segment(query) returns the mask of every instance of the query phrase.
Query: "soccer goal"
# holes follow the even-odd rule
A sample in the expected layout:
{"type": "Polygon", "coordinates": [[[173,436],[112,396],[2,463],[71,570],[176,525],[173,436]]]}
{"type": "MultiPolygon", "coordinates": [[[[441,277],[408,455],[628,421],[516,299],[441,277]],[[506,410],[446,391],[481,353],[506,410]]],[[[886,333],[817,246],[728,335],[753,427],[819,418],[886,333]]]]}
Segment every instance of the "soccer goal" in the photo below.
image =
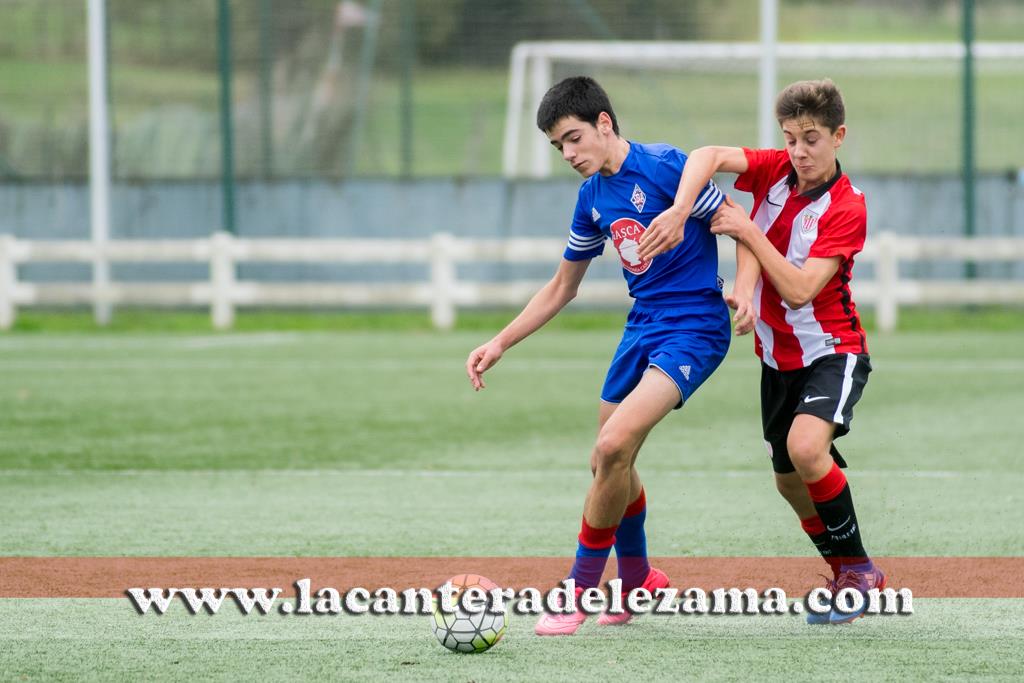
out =
{"type": "MultiPolygon", "coordinates": [[[[581,72],[595,76],[608,89],[625,133],[635,139],[671,141],[685,148],[721,142],[766,147],[777,145],[772,109],[777,87],[799,79],[831,77],[840,85],[851,111],[856,111],[856,130],[843,153],[858,169],[947,171],[958,167],[964,48],[962,43],[856,43],[590,42],[519,42],[512,51],[503,150],[504,176],[549,177],[554,156],[545,138],[536,133],[533,118],[542,95],[558,79],[581,72]],[[914,159],[913,166],[886,169],[886,158],[914,159]]],[[[978,112],[977,135],[991,137],[991,146],[979,138],[980,164],[1003,169],[1019,166],[1020,161],[998,136],[1013,140],[1019,115],[1019,93],[1024,91],[1024,43],[977,42],[972,45],[978,88],[986,97],[978,112]]]]}

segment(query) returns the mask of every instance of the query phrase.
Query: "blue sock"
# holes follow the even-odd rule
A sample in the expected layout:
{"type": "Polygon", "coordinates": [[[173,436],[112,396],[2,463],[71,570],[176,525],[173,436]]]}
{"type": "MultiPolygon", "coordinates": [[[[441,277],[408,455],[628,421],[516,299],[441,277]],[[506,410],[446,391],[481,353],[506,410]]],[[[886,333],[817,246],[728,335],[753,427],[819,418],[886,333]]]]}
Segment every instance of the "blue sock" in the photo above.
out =
{"type": "Polygon", "coordinates": [[[599,586],[608,559],[615,540],[616,527],[598,528],[591,527],[584,518],[579,536],[575,561],[569,577],[575,580],[577,587],[586,588],[599,586]]]}
{"type": "Polygon", "coordinates": [[[568,578],[574,578],[577,587],[598,587],[611,551],[611,547],[601,548],[589,548],[579,541],[574,564],[568,578]]]}
{"type": "Polygon", "coordinates": [[[650,572],[650,566],[647,555],[646,537],[644,526],[646,515],[646,507],[645,492],[641,490],[640,496],[628,507],[616,533],[615,549],[618,560],[618,572],[623,584],[623,591],[641,586],[650,572]]]}

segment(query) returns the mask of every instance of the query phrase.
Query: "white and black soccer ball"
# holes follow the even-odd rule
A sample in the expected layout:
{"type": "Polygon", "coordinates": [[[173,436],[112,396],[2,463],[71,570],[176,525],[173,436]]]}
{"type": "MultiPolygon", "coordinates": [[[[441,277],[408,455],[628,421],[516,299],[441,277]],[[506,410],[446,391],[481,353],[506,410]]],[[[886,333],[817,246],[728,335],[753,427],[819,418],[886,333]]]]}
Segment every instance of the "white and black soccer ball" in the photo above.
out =
{"type": "Polygon", "coordinates": [[[473,574],[464,574],[453,577],[449,581],[456,589],[454,594],[455,612],[444,612],[436,600],[432,623],[434,634],[442,645],[453,652],[468,653],[484,652],[494,646],[504,634],[508,625],[508,613],[500,614],[491,613],[485,609],[474,614],[463,611],[459,606],[459,598],[466,589],[476,586],[487,593],[498,586],[487,578],[473,574]]]}

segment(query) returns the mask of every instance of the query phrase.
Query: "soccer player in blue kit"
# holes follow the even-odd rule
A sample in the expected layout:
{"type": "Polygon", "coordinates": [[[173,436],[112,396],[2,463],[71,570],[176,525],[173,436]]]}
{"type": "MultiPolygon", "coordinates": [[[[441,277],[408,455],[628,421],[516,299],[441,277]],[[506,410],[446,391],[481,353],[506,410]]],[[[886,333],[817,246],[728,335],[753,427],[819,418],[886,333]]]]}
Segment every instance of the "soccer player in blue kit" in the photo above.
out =
{"type": "MultiPolygon", "coordinates": [[[[680,408],[721,363],[729,346],[730,323],[718,273],[717,247],[708,223],[724,197],[712,180],[701,191],[685,224],[684,240],[673,249],[648,261],[637,256],[638,241],[654,218],[672,205],[687,155],[670,145],[633,143],[620,136],[618,124],[607,94],[591,77],[572,77],[559,82],[546,93],[537,111],[537,124],[564,158],[585,180],[581,186],[567,244],[556,274],[499,334],[470,353],[465,368],[475,390],[484,388],[483,374],[500,360],[504,352],[543,326],[574,298],[591,260],[603,253],[607,239],[615,246],[631,296],[635,301],[603,386],[599,408],[599,432],[589,460],[594,477],[585,501],[575,561],[568,577],[575,579],[577,599],[584,588],[597,587],[614,546],[623,593],[640,586],[652,590],[669,586],[668,577],[648,563],[644,525],[647,498],[635,464],[639,450],[651,429],[672,410],[680,408]]],[[[567,614],[543,614],[534,630],[540,635],[569,635],[575,633],[588,615],[578,608],[567,614]]],[[[616,615],[606,611],[599,619],[601,626],[625,623],[632,617],[628,611],[616,615]]]]}

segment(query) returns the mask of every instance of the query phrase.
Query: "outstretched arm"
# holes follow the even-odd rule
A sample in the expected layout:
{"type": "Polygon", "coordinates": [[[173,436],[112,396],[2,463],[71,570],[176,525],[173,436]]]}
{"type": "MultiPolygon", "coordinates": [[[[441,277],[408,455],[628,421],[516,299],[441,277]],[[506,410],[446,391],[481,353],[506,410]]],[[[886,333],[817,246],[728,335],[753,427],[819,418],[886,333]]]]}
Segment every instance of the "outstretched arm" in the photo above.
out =
{"type": "Polygon", "coordinates": [[[685,222],[693,209],[695,201],[714,174],[719,171],[742,173],[748,170],[748,162],[742,147],[708,146],[693,150],[687,159],[680,180],[673,206],[661,213],[651,224],[641,238],[638,253],[641,259],[648,260],[675,247],[683,241],[685,222]]]}
{"type": "Polygon", "coordinates": [[[755,287],[761,272],[760,265],[752,252],[743,242],[736,241],[736,253],[737,271],[732,294],[725,296],[727,304],[736,311],[734,317],[734,330],[736,335],[744,335],[750,332],[756,324],[757,316],[753,304],[753,296],[755,287]]]}
{"type": "Polygon", "coordinates": [[[533,296],[517,317],[491,340],[475,349],[470,353],[466,362],[466,371],[473,388],[478,391],[486,386],[482,377],[483,373],[496,364],[500,359],[505,351],[534,332],[545,324],[576,296],[580,284],[590,263],[590,259],[573,261],[564,258],[553,278],[533,296]]]}

